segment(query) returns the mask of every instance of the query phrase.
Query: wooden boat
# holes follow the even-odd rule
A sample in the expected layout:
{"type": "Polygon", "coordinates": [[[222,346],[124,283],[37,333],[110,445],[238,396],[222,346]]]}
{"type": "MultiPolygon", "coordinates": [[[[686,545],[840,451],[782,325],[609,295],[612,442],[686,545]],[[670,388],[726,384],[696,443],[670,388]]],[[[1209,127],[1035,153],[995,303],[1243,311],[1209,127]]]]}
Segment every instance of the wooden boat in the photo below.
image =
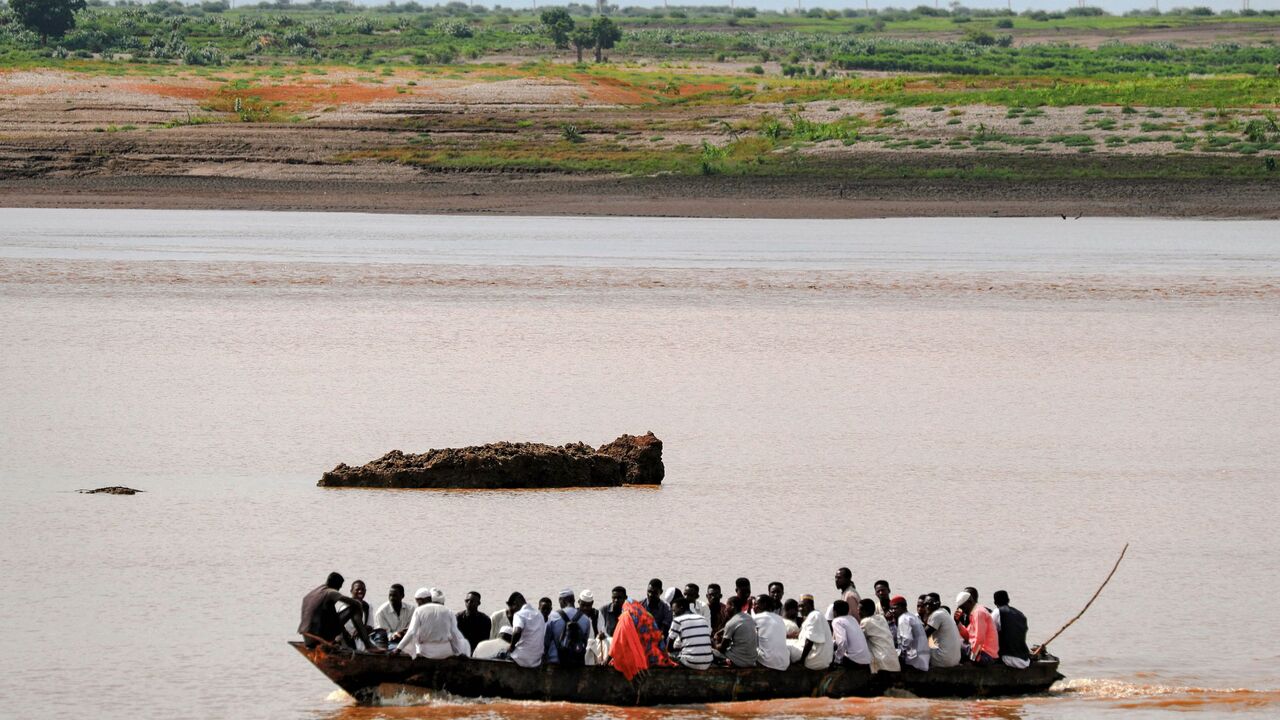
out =
{"type": "Polygon", "coordinates": [[[1000,664],[986,667],[967,665],[921,672],[908,668],[902,672],[873,674],[862,668],[845,668],[817,671],[795,666],[783,672],[760,668],[740,669],[716,668],[698,672],[681,668],[657,668],[627,681],[620,672],[608,667],[562,668],[554,665],[529,670],[506,661],[488,661],[457,657],[441,660],[413,659],[403,655],[371,654],[323,644],[308,648],[301,642],[290,643],[325,675],[362,704],[378,704],[379,686],[386,684],[408,686],[458,697],[558,701],[627,706],[712,703],[809,697],[875,697],[895,689],[921,697],[978,697],[1026,695],[1046,692],[1060,678],[1057,659],[1036,660],[1027,670],[1016,670],[1000,664]]]}

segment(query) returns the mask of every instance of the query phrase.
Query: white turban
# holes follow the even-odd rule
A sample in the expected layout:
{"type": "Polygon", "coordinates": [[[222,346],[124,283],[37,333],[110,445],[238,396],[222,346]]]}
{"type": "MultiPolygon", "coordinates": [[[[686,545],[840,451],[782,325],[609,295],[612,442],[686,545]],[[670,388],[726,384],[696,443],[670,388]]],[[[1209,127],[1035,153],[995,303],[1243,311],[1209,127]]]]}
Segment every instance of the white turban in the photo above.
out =
{"type": "Polygon", "coordinates": [[[586,589],[580,593],[578,598],[580,602],[587,603],[594,603],[594,595],[590,589],[586,589]]]}
{"type": "Polygon", "coordinates": [[[559,592],[558,597],[561,598],[568,598],[572,599],[575,595],[574,591],[570,588],[564,588],[559,592]]]}
{"type": "Polygon", "coordinates": [[[417,590],[414,595],[415,599],[424,600],[432,598],[432,591],[429,589],[424,587],[417,590]]]}
{"type": "Polygon", "coordinates": [[[510,635],[514,634],[513,628],[509,625],[503,625],[499,631],[499,635],[510,635]]]}
{"type": "Polygon", "coordinates": [[[431,588],[429,591],[429,595],[433,603],[443,604],[445,600],[445,596],[442,590],[435,588],[431,588]]]}
{"type": "Polygon", "coordinates": [[[968,602],[971,598],[970,594],[966,591],[962,591],[957,595],[956,599],[956,603],[957,607],[963,606],[964,604],[968,602]]]}

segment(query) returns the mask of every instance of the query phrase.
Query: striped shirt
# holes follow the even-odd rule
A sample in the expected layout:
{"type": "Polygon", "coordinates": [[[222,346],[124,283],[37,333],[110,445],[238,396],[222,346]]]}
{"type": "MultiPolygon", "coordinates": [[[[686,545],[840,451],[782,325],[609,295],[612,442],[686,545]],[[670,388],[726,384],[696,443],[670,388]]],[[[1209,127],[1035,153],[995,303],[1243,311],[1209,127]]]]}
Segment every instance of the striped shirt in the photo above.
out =
{"type": "Polygon", "coordinates": [[[701,670],[710,666],[713,657],[710,625],[704,617],[695,612],[689,612],[672,620],[669,636],[669,646],[678,652],[678,661],[686,667],[701,670]]]}

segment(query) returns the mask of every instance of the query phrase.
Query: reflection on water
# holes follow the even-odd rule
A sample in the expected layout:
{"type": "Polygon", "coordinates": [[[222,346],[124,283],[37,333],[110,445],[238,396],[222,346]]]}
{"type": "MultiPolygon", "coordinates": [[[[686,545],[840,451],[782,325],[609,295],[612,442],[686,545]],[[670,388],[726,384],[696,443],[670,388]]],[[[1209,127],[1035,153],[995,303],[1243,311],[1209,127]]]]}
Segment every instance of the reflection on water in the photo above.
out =
{"type": "Polygon", "coordinates": [[[1211,651],[1242,630],[1237,613],[1160,608],[1220,587],[1246,599],[1280,596],[1273,554],[1280,545],[1280,246],[1276,224],[1111,220],[766,223],[705,221],[421,218],[264,214],[113,214],[0,212],[0,530],[0,576],[29,603],[0,603],[0,717],[283,719],[305,717],[835,717],[1018,718],[1163,717],[1182,711],[1276,714],[1280,656],[1264,642],[1234,642],[1230,664],[1211,651]],[[641,589],[655,575],[671,584],[776,580],[830,602],[833,568],[850,565],[860,588],[886,577],[900,594],[1008,589],[1038,642],[1079,610],[1125,542],[1133,542],[1123,567],[1090,612],[1053,645],[1069,681],[1051,696],[1018,701],[808,700],[697,708],[625,710],[535,704],[438,702],[422,707],[353,708],[284,641],[293,638],[300,596],[333,569],[366,581],[375,600],[392,584],[441,586],[455,609],[468,589],[482,592],[486,611],[513,590],[552,597],[560,587],[641,589]],[[599,443],[649,429],[664,440],[668,476],[662,488],[520,493],[318,490],[314,482],[337,462],[360,463],[384,453],[508,440],[599,443]],[[69,490],[115,483],[149,491],[133,497],[81,496],[69,490]]]}

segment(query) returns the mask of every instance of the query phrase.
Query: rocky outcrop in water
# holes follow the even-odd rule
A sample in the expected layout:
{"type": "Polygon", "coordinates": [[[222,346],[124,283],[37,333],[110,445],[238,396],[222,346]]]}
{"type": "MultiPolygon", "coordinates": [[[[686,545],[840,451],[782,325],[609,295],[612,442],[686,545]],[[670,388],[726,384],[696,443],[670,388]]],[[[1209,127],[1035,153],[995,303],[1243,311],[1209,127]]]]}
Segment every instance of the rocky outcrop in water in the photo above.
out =
{"type": "Polygon", "coordinates": [[[598,448],[581,443],[554,446],[537,443],[515,443],[503,442],[463,448],[433,449],[421,454],[408,454],[395,450],[358,468],[341,464],[322,476],[318,486],[335,487],[493,489],[523,489],[636,485],[660,485],[666,472],[661,458],[662,442],[650,432],[642,436],[625,435],[598,448]]]}
{"type": "Polygon", "coordinates": [[[134,495],[145,491],[122,486],[109,486],[93,489],[83,489],[76,491],[82,494],[101,494],[124,495],[134,495]]]}

